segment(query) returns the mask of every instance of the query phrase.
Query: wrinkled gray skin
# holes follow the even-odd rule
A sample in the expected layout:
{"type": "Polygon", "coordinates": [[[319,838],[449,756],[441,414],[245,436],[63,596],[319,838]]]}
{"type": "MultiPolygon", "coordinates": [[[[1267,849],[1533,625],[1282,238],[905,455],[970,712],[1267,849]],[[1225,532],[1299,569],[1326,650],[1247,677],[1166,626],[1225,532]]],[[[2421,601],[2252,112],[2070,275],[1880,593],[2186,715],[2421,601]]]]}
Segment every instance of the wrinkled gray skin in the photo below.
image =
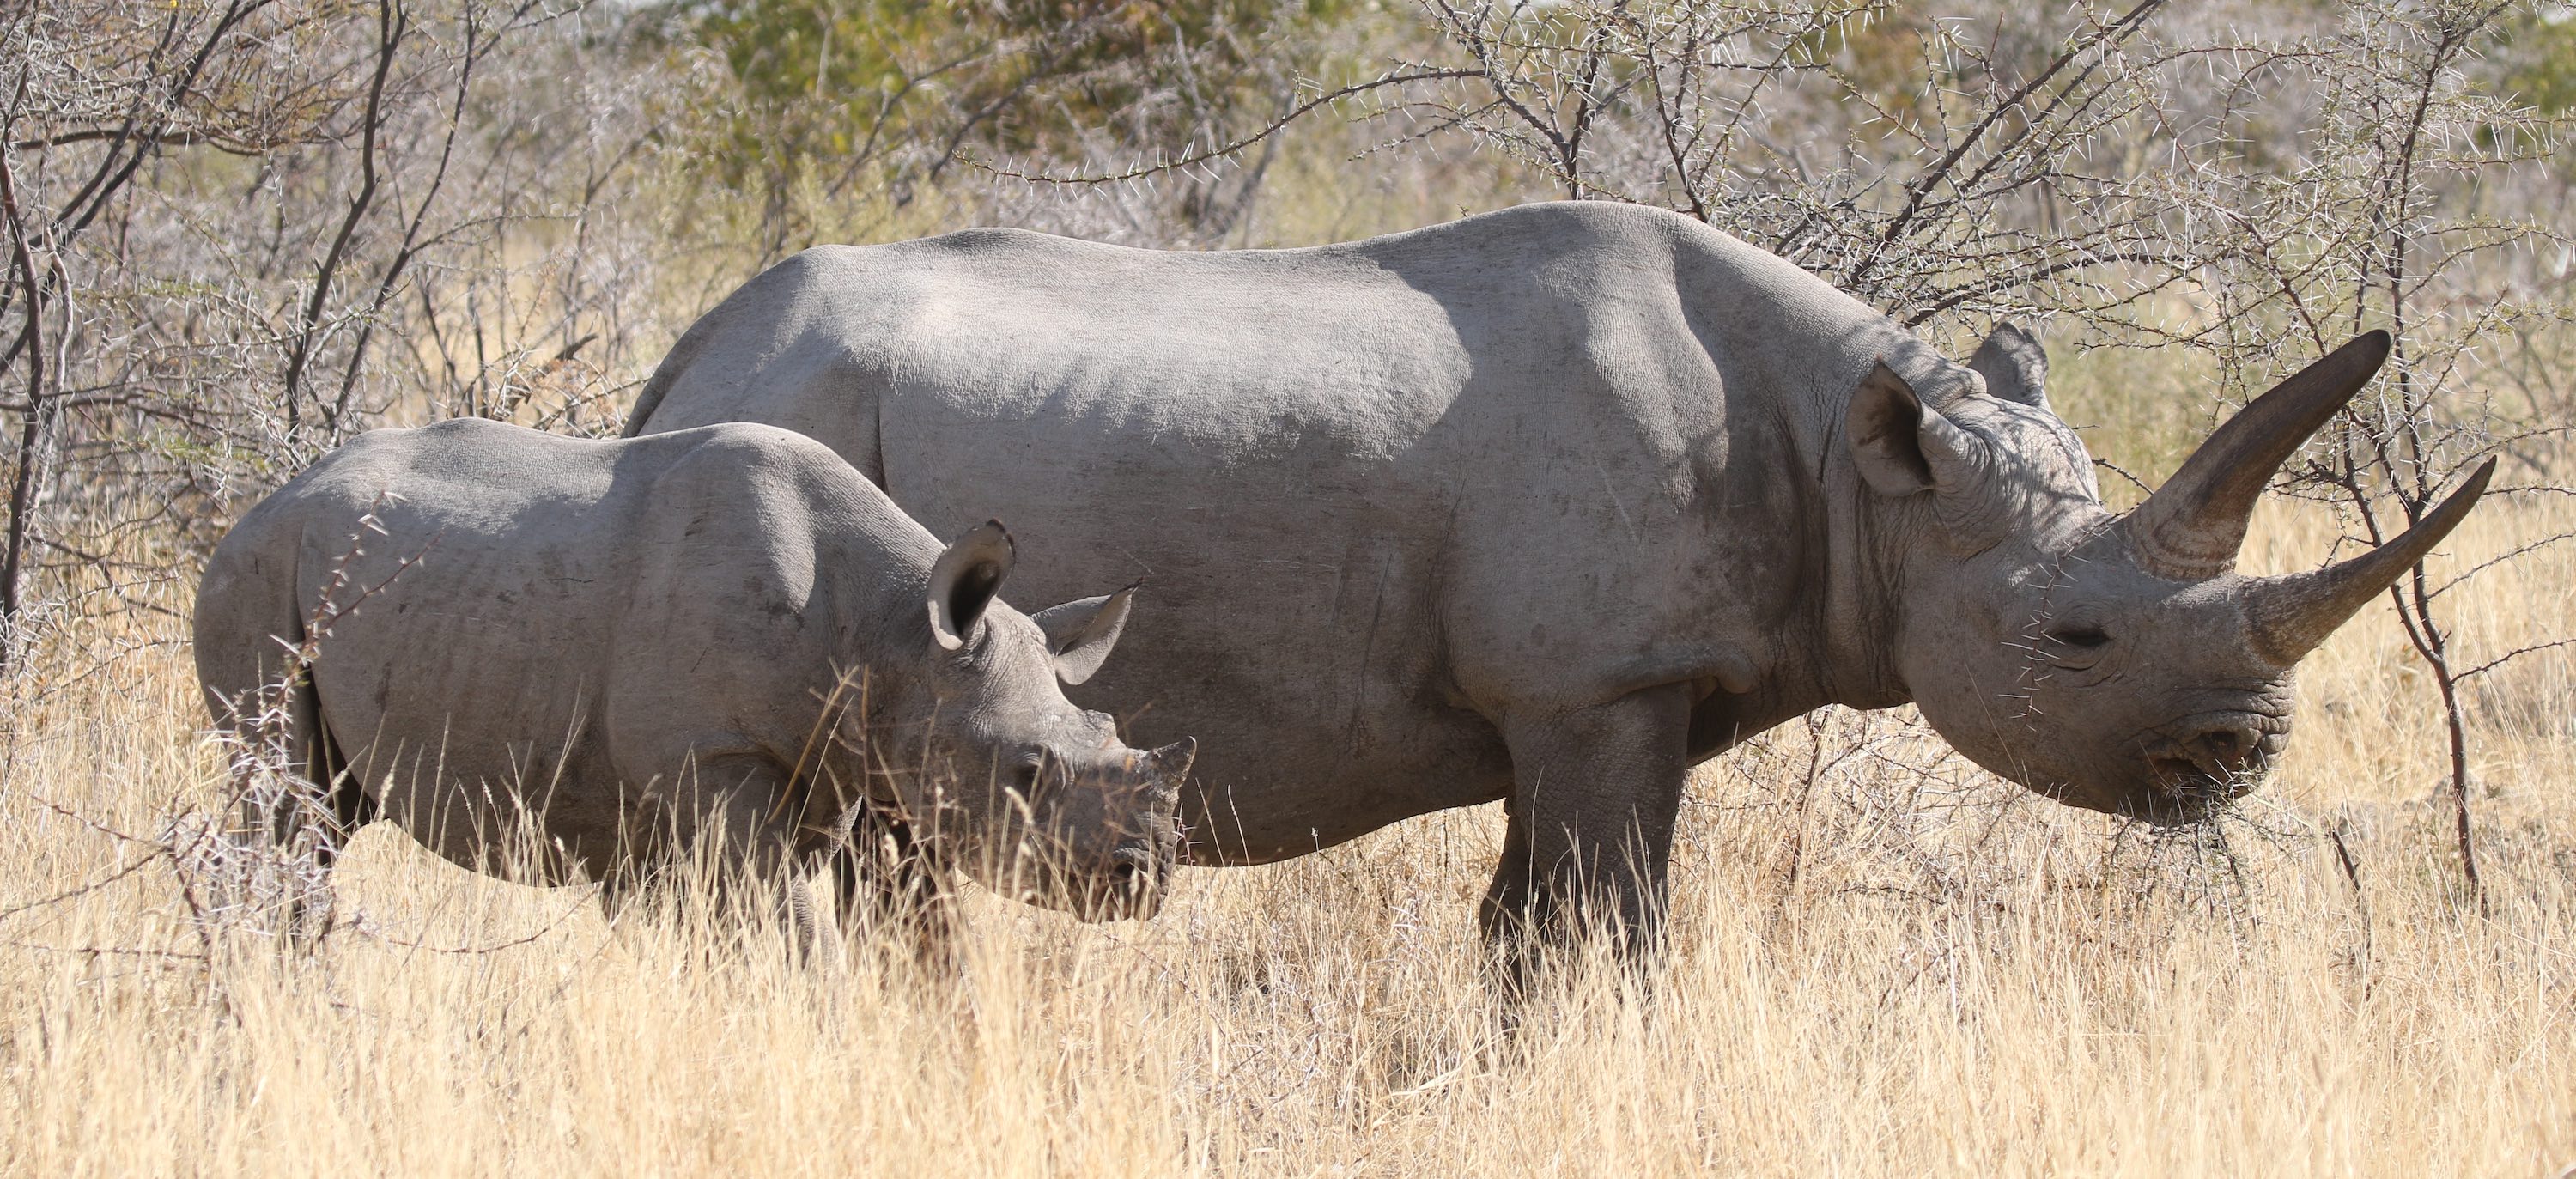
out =
{"type": "Polygon", "coordinates": [[[1245,865],[1300,855],[1426,811],[1505,799],[1509,834],[1483,916],[1505,942],[1602,889],[1639,944],[1651,940],[1685,769],[1768,727],[1829,703],[1876,709],[1910,702],[1979,763],[2066,803],[2166,822],[2194,818],[2246,785],[2287,739],[2293,663],[2465,512],[2474,487],[2400,543],[2338,570],[2263,581],[2232,572],[2246,517],[2271,470],[2375,370],[2387,339],[2365,336],[2238,417],[2152,502],[2124,522],[2103,508],[2083,443],[2046,406],[2037,343],[2006,327],[1965,367],[1795,266],[1689,219],[1633,206],[1534,205],[1358,243],[1274,252],[1152,253],[1001,229],[799,254],[749,283],[688,331],[643,393],[630,434],[753,419],[822,439],[934,528],[1003,513],[1053,542],[1023,573],[1045,591],[1149,577],[1156,595],[1125,659],[1082,696],[1148,734],[1192,732],[1207,743],[1182,809],[1195,859],[1245,865]]]}
{"type": "MultiPolygon", "coordinates": [[[[1014,558],[1008,534],[989,522],[945,548],[827,448],[783,430],[738,424],[615,443],[566,439],[477,419],[361,435],[252,508],[218,547],[202,580],[194,629],[199,675],[218,723],[242,729],[279,702],[293,647],[321,628],[310,680],[283,696],[289,754],[329,791],[329,821],[283,806],[248,818],[284,838],[319,826],[327,856],[354,829],[381,814],[454,863],[553,884],[577,868],[619,891],[693,848],[763,872],[843,855],[844,916],[880,915],[920,898],[939,866],[954,864],[1025,898],[1101,919],[1152,904],[1178,843],[1171,819],[1189,745],[1144,754],[1122,744],[1109,716],[1073,707],[1057,683],[1089,675],[1116,641],[1131,604],[1127,592],[1070,604],[1033,620],[995,598],[1014,558]],[[843,841],[862,818],[866,843],[900,823],[903,857],[852,854],[843,841]],[[514,865],[504,840],[529,836],[536,854],[514,865]]],[[[788,895],[804,935],[814,936],[803,878],[788,872],[788,895]]]]}

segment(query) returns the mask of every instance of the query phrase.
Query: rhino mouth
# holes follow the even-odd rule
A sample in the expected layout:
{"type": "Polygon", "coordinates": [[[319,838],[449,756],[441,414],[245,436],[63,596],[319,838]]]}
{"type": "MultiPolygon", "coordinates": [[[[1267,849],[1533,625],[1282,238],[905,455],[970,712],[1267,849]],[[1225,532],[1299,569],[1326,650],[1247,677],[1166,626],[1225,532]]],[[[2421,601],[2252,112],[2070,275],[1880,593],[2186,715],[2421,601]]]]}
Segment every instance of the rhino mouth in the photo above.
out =
{"type": "Polygon", "coordinates": [[[2147,761],[2154,788],[2138,803],[2123,811],[2130,817],[2142,819],[2157,826],[2180,826],[2206,821],[2256,787],[2260,773],[2224,775],[2210,771],[2189,758],[2152,754],[2147,761]]]}
{"type": "Polygon", "coordinates": [[[2151,787],[2123,811],[2163,827],[2204,821],[2257,787],[2288,743],[2288,718],[2253,711],[2222,711],[2196,715],[2149,735],[2140,748],[2151,787]]]}
{"type": "Polygon", "coordinates": [[[1122,848],[1112,853],[1106,869],[1087,875],[1076,890],[1070,910],[1080,919],[1094,923],[1129,919],[1146,920],[1158,913],[1170,872],[1170,863],[1141,848],[1122,848]]]}

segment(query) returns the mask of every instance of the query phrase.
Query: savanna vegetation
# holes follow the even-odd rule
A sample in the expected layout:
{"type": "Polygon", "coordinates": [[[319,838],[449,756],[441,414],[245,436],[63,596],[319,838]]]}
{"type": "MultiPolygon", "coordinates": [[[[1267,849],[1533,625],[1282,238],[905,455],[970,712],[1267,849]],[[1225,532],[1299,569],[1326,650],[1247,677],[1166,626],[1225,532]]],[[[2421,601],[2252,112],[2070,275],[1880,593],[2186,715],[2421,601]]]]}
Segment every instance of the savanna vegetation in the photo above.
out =
{"type": "Polygon", "coordinates": [[[1762,1174],[2576,1174],[2576,647],[2576,474],[2568,112],[2576,106],[2576,12],[2556,2],[2337,0],[2012,4],[1367,0],[677,0],[22,0],[0,9],[0,497],[0,1168],[13,1173],[1762,1174]],[[572,434],[608,434],[671,338],[734,285],[797,248],[1003,223],[1166,249],[1336,241],[1554,198],[1648,202],[1684,211],[1782,253],[1960,353],[2001,317],[2044,329],[2057,409],[2086,432],[2110,499],[2131,503],[2237,403],[2359,330],[2390,328],[2399,350],[2375,386],[2288,469],[2255,526],[2249,570],[2305,569],[2399,530],[2480,460],[2501,459],[2495,492],[2444,549],[2305,664],[2300,732],[2264,789],[2215,822],[2171,833],[2053,806],[1964,763],[1907,713],[1818,712],[1702,767],[1685,808],[1666,958],[1635,973],[1572,950],[1539,996],[1507,1008],[1482,972],[1473,920],[1501,827],[1486,809],[1437,815],[1269,869],[1186,869],[1154,921],[1093,926],[977,895],[959,976],[863,951],[839,974],[796,966],[777,927],[740,928],[677,892],[609,920],[585,889],[526,890],[467,874],[378,829],[343,861],[338,923],[311,948],[280,952],[252,868],[205,852],[261,751],[208,740],[185,639],[196,570],[234,515],[356,431],[470,413],[572,434]]]}

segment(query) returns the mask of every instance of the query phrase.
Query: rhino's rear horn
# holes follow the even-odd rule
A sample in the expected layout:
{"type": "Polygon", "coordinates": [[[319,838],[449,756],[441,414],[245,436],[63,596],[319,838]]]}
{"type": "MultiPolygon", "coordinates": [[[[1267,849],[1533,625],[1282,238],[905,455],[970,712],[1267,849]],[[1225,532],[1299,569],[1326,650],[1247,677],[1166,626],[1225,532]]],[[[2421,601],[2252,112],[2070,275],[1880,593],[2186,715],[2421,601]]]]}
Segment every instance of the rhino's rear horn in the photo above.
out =
{"type": "Polygon", "coordinates": [[[2488,485],[2497,461],[2491,457],[2455,492],[2401,536],[2351,560],[2309,572],[2261,579],[2248,585],[2245,605],[2256,653],[2284,668],[2304,656],[2446,537],[2476,503],[2488,485]]]}
{"type": "Polygon", "coordinates": [[[2386,331],[2374,331],[2357,338],[2278,384],[2229,420],[2189,457],[2180,470],[2123,522],[2144,568],[2172,580],[2201,580],[2232,570],[2259,495],[2283,462],[2363,388],[2388,356],[2392,343],[2386,331]]]}

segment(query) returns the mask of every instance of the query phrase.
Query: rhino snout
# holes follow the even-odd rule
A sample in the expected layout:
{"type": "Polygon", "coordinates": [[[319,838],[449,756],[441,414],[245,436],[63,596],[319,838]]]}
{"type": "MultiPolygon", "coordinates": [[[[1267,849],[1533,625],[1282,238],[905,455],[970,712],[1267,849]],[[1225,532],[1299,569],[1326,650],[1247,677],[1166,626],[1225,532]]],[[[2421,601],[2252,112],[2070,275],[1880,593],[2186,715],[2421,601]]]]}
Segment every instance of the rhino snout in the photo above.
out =
{"type": "Polygon", "coordinates": [[[2219,710],[2196,714],[2159,729],[2144,742],[2141,750],[2154,793],[2141,816],[2157,822],[2188,822],[2200,820],[2224,803],[2252,791],[2288,744],[2289,718],[2245,710],[2219,710]]]}
{"type": "Polygon", "coordinates": [[[1105,869],[1096,875],[1074,906],[1076,914],[1087,921],[1112,921],[1130,918],[1149,919],[1157,912],[1173,865],[1168,850],[1131,845],[1114,850],[1105,869]]]}
{"type": "Polygon", "coordinates": [[[1116,895],[1123,895],[1140,902],[1149,902],[1158,894],[1171,866],[1170,861],[1144,848],[1128,847],[1113,853],[1110,875],[1110,891],[1116,895]]]}

